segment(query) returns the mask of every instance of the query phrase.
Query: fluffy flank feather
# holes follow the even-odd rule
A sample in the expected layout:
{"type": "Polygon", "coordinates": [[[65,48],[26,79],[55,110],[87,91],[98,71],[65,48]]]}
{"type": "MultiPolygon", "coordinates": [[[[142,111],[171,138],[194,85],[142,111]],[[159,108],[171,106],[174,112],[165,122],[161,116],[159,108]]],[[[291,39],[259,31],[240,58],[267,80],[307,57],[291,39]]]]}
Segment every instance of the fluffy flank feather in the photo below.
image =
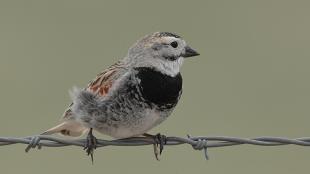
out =
{"type": "Polygon", "coordinates": [[[73,106],[72,104],[71,109],[73,113],[78,119],[82,117],[93,115],[98,115],[103,112],[104,112],[104,108],[101,101],[102,99],[103,98],[97,95],[92,92],[85,90],[80,89],[76,87],[75,86],[71,92],[70,90],[70,95],[73,101],[73,106]]]}

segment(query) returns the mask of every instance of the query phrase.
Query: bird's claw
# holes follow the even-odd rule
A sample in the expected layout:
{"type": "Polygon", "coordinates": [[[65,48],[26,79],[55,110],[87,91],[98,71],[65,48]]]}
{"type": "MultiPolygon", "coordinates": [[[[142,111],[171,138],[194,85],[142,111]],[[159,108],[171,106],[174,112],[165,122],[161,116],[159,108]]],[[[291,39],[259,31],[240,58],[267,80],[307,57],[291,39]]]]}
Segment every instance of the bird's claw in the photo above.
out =
{"type": "Polygon", "coordinates": [[[159,162],[159,155],[161,155],[164,148],[164,145],[168,144],[167,143],[167,137],[164,135],[162,135],[159,133],[155,135],[146,134],[145,132],[144,136],[153,138],[154,142],[153,146],[154,148],[154,153],[155,157],[159,162]],[[158,151],[159,148],[159,153],[158,151]]]}
{"type": "Polygon", "coordinates": [[[92,130],[91,128],[87,136],[84,148],[84,150],[86,150],[87,155],[90,155],[91,156],[92,164],[93,162],[93,155],[94,151],[97,147],[97,138],[92,134],[92,130]]]}
{"type": "Polygon", "coordinates": [[[168,144],[167,143],[167,137],[164,135],[162,135],[159,133],[155,135],[154,138],[154,140],[157,148],[159,145],[159,151],[160,149],[159,154],[161,155],[164,148],[164,145],[168,144]]]}

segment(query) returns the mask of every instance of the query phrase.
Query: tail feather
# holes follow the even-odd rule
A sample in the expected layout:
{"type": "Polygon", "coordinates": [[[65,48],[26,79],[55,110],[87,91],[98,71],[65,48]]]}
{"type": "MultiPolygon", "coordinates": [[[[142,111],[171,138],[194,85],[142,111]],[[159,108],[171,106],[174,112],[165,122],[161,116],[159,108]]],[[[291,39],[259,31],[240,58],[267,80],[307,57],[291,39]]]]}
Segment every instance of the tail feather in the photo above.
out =
{"type": "Polygon", "coordinates": [[[88,131],[88,128],[85,127],[80,123],[76,121],[72,120],[67,120],[52,128],[47,130],[40,135],[50,135],[52,134],[59,133],[63,135],[68,136],[76,137],[80,136],[84,134],[88,131]]]}

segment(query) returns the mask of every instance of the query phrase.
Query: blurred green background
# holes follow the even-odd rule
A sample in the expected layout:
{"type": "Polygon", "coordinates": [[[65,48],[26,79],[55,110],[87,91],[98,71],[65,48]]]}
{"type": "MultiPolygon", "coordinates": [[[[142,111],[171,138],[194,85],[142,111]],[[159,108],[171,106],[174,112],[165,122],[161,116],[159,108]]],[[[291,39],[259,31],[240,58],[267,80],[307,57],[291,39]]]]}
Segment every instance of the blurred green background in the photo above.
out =
{"type": "MultiPolygon", "coordinates": [[[[1,117],[0,128],[0,136],[10,136],[19,137],[36,134],[58,123],[62,113],[70,102],[68,91],[75,85],[82,87],[99,72],[125,55],[129,46],[139,38],[155,31],[169,31],[177,33],[184,37],[190,45],[200,52],[201,56],[186,60],[182,70],[184,81],[184,92],[180,103],[171,118],[150,132],[176,136],[197,135],[220,135],[244,137],[269,136],[297,137],[310,136],[309,118],[310,110],[310,20],[310,1],[262,0],[236,0],[166,1],[162,0],[150,1],[85,1],[76,0],[66,1],[50,0],[8,1],[0,0],[0,113],[1,117]]],[[[250,173],[300,173],[309,171],[310,148],[294,146],[269,147],[251,146],[247,145],[212,149],[209,150],[210,160],[205,162],[202,152],[193,151],[189,145],[166,147],[159,163],[154,158],[151,146],[139,147],[110,147],[97,149],[95,153],[95,165],[91,164],[90,160],[82,149],[77,147],[49,148],[24,153],[25,144],[0,147],[0,166],[3,173],[143,173],[250,173]]]]}

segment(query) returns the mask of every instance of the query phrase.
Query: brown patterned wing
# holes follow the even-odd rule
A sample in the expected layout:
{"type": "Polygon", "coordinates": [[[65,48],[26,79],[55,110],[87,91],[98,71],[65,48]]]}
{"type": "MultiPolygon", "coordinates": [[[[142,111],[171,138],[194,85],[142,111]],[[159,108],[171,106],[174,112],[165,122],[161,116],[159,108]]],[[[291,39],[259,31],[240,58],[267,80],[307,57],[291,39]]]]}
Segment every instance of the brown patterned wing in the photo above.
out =
{"type": "Polygon", "coordinates": [[[87,90],[91,91],[99,95],[104,96],[108,93],[110,88],[111,88],[114,81],[117,80],[122,73],[121,72],[124,68],[122,63],[121,62],[117,62],[104,71],[98,74],[96,78],[88,84],[87,90]]]}

